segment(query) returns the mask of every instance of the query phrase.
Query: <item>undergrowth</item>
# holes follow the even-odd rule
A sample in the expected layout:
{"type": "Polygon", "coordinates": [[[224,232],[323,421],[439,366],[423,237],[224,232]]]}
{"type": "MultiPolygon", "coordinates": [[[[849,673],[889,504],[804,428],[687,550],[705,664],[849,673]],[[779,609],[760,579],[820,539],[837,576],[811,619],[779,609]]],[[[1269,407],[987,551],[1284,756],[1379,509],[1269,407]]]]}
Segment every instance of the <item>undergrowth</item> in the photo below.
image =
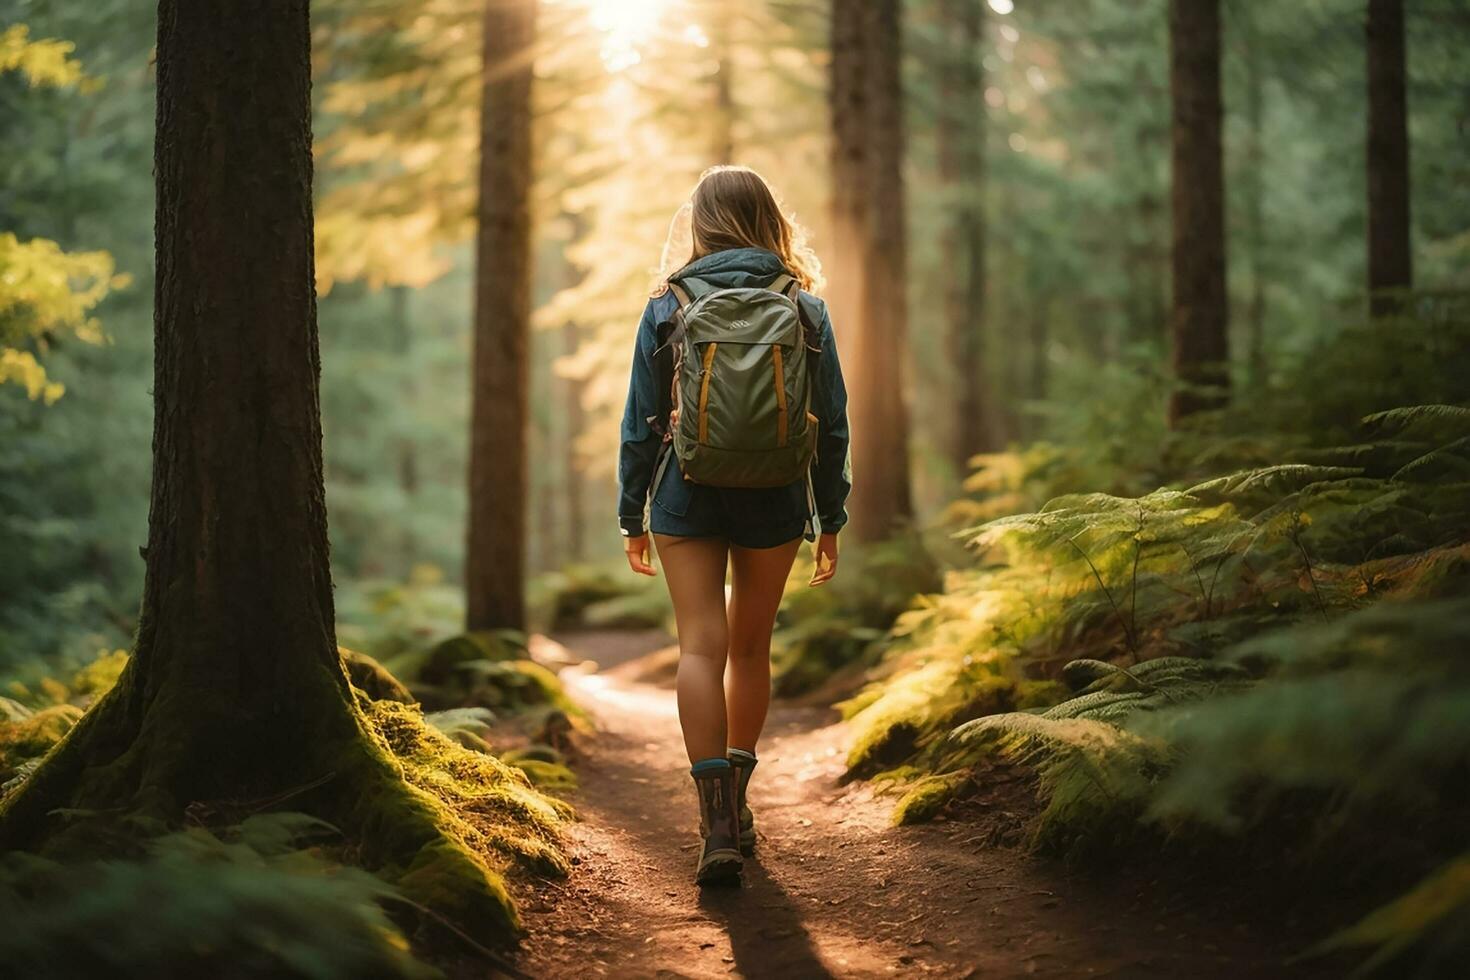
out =
{"type": "Polygon", "coordinates": [[[575,564],[534,577],[529,585],[527,600],[529,619],[536,628],[547,632],[586,629],[649,629],[669,626],[672,621],[672,608],[664,583],[646,577],[629,575],[625,563],[613,564],[575,564]]]}
{"type": "MultiPolygon", "coordinates": [[[[425,713],[404,684],[368,656],[343,650],[366,729],[407,783],[402,792],[361,801],[383,835],[430,819],[443,839],[406,866],[378,866],[375,876],[352,868],[360,859],[344,842],[317,842],[329,828],[300,816],[192,808],[189,817],[199,824],[168,834],[163,827],[135,827],[136,833],[119,832],[106,853],[134,852],[119,860],[62,865],[24,854],[7,854],[0,875],[0,902],[37,910],[15,918],[0,915],[0,963],[52,961],[46,976],[153,976],[206,971],[223,976],[406,977],[437,975],[409,956],[405,935],[383,915],[418,932],[442,926],[459,935],[514,932],[517,915],[504,881],[508,876],[561,877],[569,868],[560,844],[561,827],[572,817],[571,809],[542,790],[569,788],[574,782],[559,753],[548,747],[522,748],[498,758],[485,738],[496,716],[486,707],[459,707],[425,713]],[[492,914],[494,923],[461,921],[467,882],[483,893],[478,914],[492,914]],[[143,921],[125,912],[127,903],[155,893],[158,900],[143,921]],[[130,931],[157,926],[154,935],[112,943],[119,922],[130,931]],[[187,915],[191,905],[203,905],[197,924],[187,915]],[[313,838],[309,848],[295,846],[300,836],[313,838]],[[31,920],[47,914],[42,928],[31,920]]],[[[12,697],[0,699],[0,797],[20,785],[81,716],[86,706],[115,682],[127,655],[108,652],[70,679],[11,688],[12,697]]],[[[555,677],[534,663],[511,659],[515,679],[496,690],[535,689],[524,700],[555,712],[566,700],[555,677]]],[[[462,657],[429,658],[453,678],[462,657]]]]}
{"type": "Polygon", "coordinates": [[[1388,881],[1419,873],[1422,881],[1373,911],[1311,952],[1360,951],[1364,969],[1451,976],[1466,966],[1470,894],[1463,829],[1470,814],[1470,512],[1470,330],[1438,321],[1375,334],[1350,329],[1341,349],[1318,349],[1238,407],[1142,446],[1114,438],[1042,444],[979,458],[965,497],[943,516],[974,557],[895,618],[867,686],[841,705],[851,724],[849,771],[900,793],[896,821],[927,820],[976,787],[994,765],[1022,764],[1037,776],[1043,807],[1030,830],[1033,847],[1078,861],[1112,861],[1147,850],[1185,861],[1200,848],[1240,848],[1326,874],[1388,881]],[[1408,389],[1440,401],[1383,410],[1384,400],[1408,389]]]}
{"type": "Polygon", "coordinates": [[[0,865],[0,959],[9,975],[80,980],[87,977],[150,978],[169,976],[272,977],[330,980],[366,977],[417,980],[441,975],[411,955],[407,937],[388,912],[405,907],[402,894],[379,878],[332,859],[326,850],[337,836],[332,828],[301,814],[277,813],[249,817],[240,824],[215,830],[197,827],[153,837],[134,854],[79,864],[63,864],[26,854],[8,854],[0,865]]]}
{"type": "Polygon", "coordinates": [[[778,617],[772,645],[772,668],[774,691],[781,696],[801,695],[828,681],[836,673],[856,671],[876,660],[884,634],[915,595],[938,587],[938,569],[918,533],[911,533],[859,548],[846,548],[840,555],[841,573],[821,588],[807,588],[814,567],[805,545],[789,577],[778,617]]]}

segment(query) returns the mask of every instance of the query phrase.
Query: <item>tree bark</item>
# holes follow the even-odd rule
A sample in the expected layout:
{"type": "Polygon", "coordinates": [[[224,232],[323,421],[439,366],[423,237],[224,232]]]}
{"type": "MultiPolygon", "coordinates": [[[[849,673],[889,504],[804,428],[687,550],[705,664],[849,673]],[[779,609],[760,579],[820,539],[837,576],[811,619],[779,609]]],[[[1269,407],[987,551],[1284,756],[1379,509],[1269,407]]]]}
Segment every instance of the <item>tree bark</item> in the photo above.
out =
{"type": "Polygon", "coordinates": [[[1247,362],[1252,385],[1261,386],[1266,378],[1265,319],[1265,264],[1264,260],[1266,227],[1264,213],[1265,184],[1264,167],[1264,68],[1255,13],[1249,4],[1240,4],[1239,9],[1244,24],[1247,70],[1247,116],[1248,138],[1245,179],[1247,239],[1250,274],[1250,292],[1247,303],[1246,330],[1247,362]]]}
{"type": "Polygon", "coordinates": [[[284,0],[266,13],[246,0],[226,0],[203,9],[179,0],[159,4],[157,59],[155,348],[153,472],[144,594],[135,649],[123,678],[92,721],[107,720],[111,738],[87,744],[79,801],[144,804],[173,816],[193,801],[252,798],[315,776],[302,745],[354,738],[357,732],[348,683],[336,650],[323,483],[313,245],[309,19],[307,0],[284,0]]]}
{"type": "Polygon", "coordinates": [[[717,51],[716,67],[713,77],[713,115],[714,131],[710,151],[715,164],[733,164],[735,156],[734,132],[736,113],[733,72],[734,31],[736,12],[731,0],[715,0],[712,43],[717,51]]]}
{"type": "MultiPolygon", "coordinates": [[[[417,404],[417,390],[416,377],[411,360],[413,352],[413,334],[409,312],[410,290],[404,286],[390,287],[391,320],[395,341],[395,349],[400,365],[406,366],[403,394],[407,404],[417,404]]],[[[406,436],[398,441],[398,479],[405,506],[411,511],[418,506],[416,499],[419,488],[419,467],[416,440],[406,436]]],[[[401,553],[402,573],[405,577],[410,574],[418,556],[418,543],[412,522],[405,522],[402,530],[401,553]]]]}
{"type": "Polygon", "coordinates": [[[852,532],[861,542],[885,538],[911,518],[907,409],[902,375],[906,348],[906,243],[904,191],[901,171],[904,147],[901,66],[901,21],[899,0],[834,0],[831,11],[832,217],[832,301],[834,318],[843,334],[848,364],[849,415],[853,444],[854,492],[849,509],[852,532]]]}
{"type": "Polygon", "coordinates": [[[1371,313],[1375,317],[1394,314],[1403,308],[1403,292],[1412,286],[1412,254],[1410,236],[1409,165],[1403,0],[1369,0],[1366,25],[1368,105],[1367,146],[1368,227],[1368,283],[1371,313]]]}
{"type": "Polygon", "coordinates": [[[1228,398],[1228,303],[1226,284],[1219,0],[1171,0],[1169,17],[1172,106],[1172,305],[1173,363],[1177,387],[1170,401],[1169,421],[1174,425],[1193,413],[1223,405],[1228,398]]]}
{"type": "MultiPolygon", "coordinates": [[[[153,468],[144,594],[136,644],[121,677],[0,807],[0,848],[86,853],[96,824],[137,835],[140,815],[175,827],[185,820],[230,822],[282,802],[330,821],[345,833],[364,864],[396,873],[403,891],[486,940],[507,940],[517,927],[513,905],[498,876],[467,845],[454,813],[406,780],[409,764],[394,756],[350,684],[335,642],[323,473],[313,248],[310,32],[307,0],[279,0],[266,8],[253,0],[161,0],[157,50],[155,362],[153,468]]],[[[411,738],[423,724],[399,715],[397,733],[411,738]]]]}
{"type": "Polygon", "coordinates": [[[313,244],[309,21],[307,0],[283,0],[266,14],[248,0],[229,0],[204,7],[175,0],[159,4],[157,57],[155,358],[153,468],[144,594],[134,652],[120,680],[31,778],[7,800],[0,822],[0,846],[26,846],[61,829],[54,808],[141,810],[171,820],[198,801],[256,798],[322,775],[321,758],[302,746],[342,746],[362,734],[335,643],[322,466],[313,244]]]}
{"type": "Polygon", "coordinates": [[[1051,311],[1051,302],[1049,298],[1033,291],[1031,306],[1028,316],[1029,363],[1027,393],[1031,400],[1040,401],[1046,398],[1049,374],[1049,319],[1051,311]]]}
{"type": "MultiPolygon", "coordinates": [[[[579,441],[586,424],[586,414],[582,399],[584,383],[580,378],[561,378],[565,403],[566,417],[565,456],[566,558],[571,561],[581,561],[585,555],[584,485],[586,469],[579,441]]],[[[563,351],[568,358],[575,354],[581,342],[580,332],[575,322],[569,321],[563,326],[563,351]]]]}
{"type": "Polygon", "coordinates": [[[477,245],[473,379],[469,474],[469,511],[465,576],[467,629],[523,628],[527,519],[527,434],[529,427],[529,346],[531,251],[530,227],[532,46],[535,32],[536,0],[485,0],[479,218],[477,245]]]}
{"type": "Polygon", "coordinates": [[[984,0],[944,0],[939,11],[948,46],[940,71],[940,116],[937,134],[938,169],[941,182],[950,193],[952,211],[942,246],[944,269],[944,306],[948,349],[955,376],[955,414],[953,418],[952,455],[957,474],[965,476],[973,455],[994,450],[1000,442],[987,383],[986,330],[986,217],[985,210],[987,121],[981,55],[984,43],[984,0]]]}

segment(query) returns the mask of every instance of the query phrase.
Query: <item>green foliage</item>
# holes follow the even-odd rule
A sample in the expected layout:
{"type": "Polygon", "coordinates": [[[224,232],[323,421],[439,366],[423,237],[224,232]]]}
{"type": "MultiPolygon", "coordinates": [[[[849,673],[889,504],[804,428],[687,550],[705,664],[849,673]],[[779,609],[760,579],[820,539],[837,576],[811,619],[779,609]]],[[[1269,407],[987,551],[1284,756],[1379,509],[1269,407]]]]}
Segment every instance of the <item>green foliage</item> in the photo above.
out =
{"type": "Polygon", "coordinates": [[[849,547],[841,556],[842,572],[828,584],[816,589],[806,587],[813,570],[809,559],[798,560],[789,577],[773,640],[773,681],[778,694],[790,696],[814,689],[837,673],[869,662],[869,651],[915,596],[935,590],[939,584],[937,565],[918,535],[906,535],[861,548],[849,547]]]}
{"type": "Polygon", "coordinates": [[[1269,798],[1304,789],[1323,794],[1337,819],[1367,803],[1386,803],[1403,815],[1438,807],[1443,790],[1470,759],[1470,685],[1464,678],[1463,652],[1470,641],[1470,601],[1449,598],[1435,602],[1383,602],[1330,622],[1265,633],[1226,652],[1227,659],[1266,672],[1267,679],[1233,696],[1169,710],[1132,722],[1129,727],[1171,745],[1181,758],[1151,800],[1150,816],[1167,821],[1198,820],[1239,832],[1270,813],[1269,798]]]}
{"type": "MultiPolygon", "coordinates": [[[[45,352],[57,334],[66,333],[88,343],[100,343],[103,338],[98,321],[90,313],[110,290],[128,285],[128,276],[115,274],[113,257],[105,251],[67,253],[54,241],[38,238],[22,241],[9,230],[0,232],[0,385],[11,383],[22,385],[30,399],[52,404],[63,395],[65,385],[49,377],[37,354],[45,352]]],[[[26,77],[29,87],[96,89],[96,80],[88,78],[72,55],[74,44],[58,40],[30,40],[28,26],[15,23],[0,34],[0,74],[16,70],[26,77]]]]}
{"type": "Polygon", "coordinates": [[[237,978],[426,978],[440,975],[410,955],[406,938],[384,911],[402,902],[399,892],[371,874],[332,862],[312,842],[331,836],[333,829],[300,814],[282,813],[250,817],[237,826],[214,831],[196,827],[153,839],[139,857],[66,865],[15,853],[0,865],[0,959],[16,976],[149,978],[168,975],[209,975],[237,978]]]}
{"type": "Polygon", "coordinates": [[[464,621],[462,590],[444,581],[441,571],[433,566],[421,565],[416,567],[405,582],[359,580],[339,593],[337,604],[339,641],[345,646],[359,650],[390,666],[399,676],[404,674],[401,661],[406,658],[411,662],[422,656],[438,637],[451,635],[461,629],[464,621]]]}
{"type": "MultiPolygon", "coordinates": [[[[390,701],[374,701],[364,707],[373,730],[403,767],[404,778],[428,800],[449,838],[464,848],[463,860],[514,862],[542,875],[565,875],[568,861],[559,846],[559,828],[571,815],[570,807],[536,790],[524,772],[483,751],[467,748],[432,727],[419,708],[390,701]]],[[[443,870],[430,860],[423,870],[443,870]]],[[[410,867],[403,874],[412,876],[416,870],[410,867]]],[[[509,896],[504,896],[504,905],[511,907],[509,896]]]]}
{"type": "Polygon", "coordinates": [[[0,321],[0,384],[15,383],[24,387],[30,399],[52,404],[65,392],[64,384],[50,379],[35,353],[19,346],[32,343],[42,350],[49,344],[48,337],[63,331],[87,343],[101,343],[103,338],[98,321],[89,314],[109,290],[127,285],[127,277],[115,275],[113,259],[107,252],[65,253],[55,242],[37,239],[21,243],[14,234],[0,231],[0,321]]]}
{"type": "Polygon", "coordinates": [[[352,685],[373,700],[392,700],[404,703],[413,703],[415,699],[405,686],[381,664],[369,656],[339,646],[339,652],[352,685]]]}
{"type": "Polygon", "coordinates": [[[531,582],[528,592],[529,615],[533,623],[547,632],[588,628],[636,629],[662,627],[669,623],[672,613],[666,588],[657,580],[631,575],[624,564],[598,565],[577,563],[538,576],[531,582]]]}
{"type": "Polygon", "coordinates": [[[39,761],[80,719],[83,710],[71,704],[59,704],[32,711],[11,701],[11,720],[0,722],[0,786],[7,792],[29,775],[39,761]]]}
{"type": "Polygon", "coordinates": [[[956,738],[983,751],[993,748],[1035,768],[1047,803],[1035,829],[1033,840],[1037,846],[1074,857],[1096,855],[1119,847],[1137,836],[1135,821],[1145,805],[1149,788],[1168,760],[1163,748],[1105,721],[1109,704],[1124,704],[1131,698],[1110,693],[1089,703],[1089,711],[1037,715],[1021,713],[1002,714],[973,721],[955,730],[956,738]]]}
{"type": "Polygon", "coordinates": [[[1360,976],[1392,966],[1395,975],[1448,976],[1463,974],[1470,965],[1470,955],[1463,941],[1470,923],[1470,855],[1462,855],[1437,869],[1404,895],[1371,912],[1359,922],[1322,942],[1310,952],[1318,956],[1342,950],[1372,950],[1371,954],[1356,973],[1360,976]]]}
{"type": "Polygon", "coordinates": [[[424,717],[425,722],[443,734],[451,737],[465,732],[477,734],[486,730],[494,722],[494,715],[489,709],[482,707],[464,707],[426,713],[424,717]]]}
{"type": "Polygon", "coordinates": [[[1045,804],[1032,829],[1032,846],[1075,859],[1116,859],[1162,840],[1184,861],[1193,847],[1243,837],[1253,849],[1323,856],[1369,869],[1400,845],[1427,859],[1425,883],[1321,947],[1370,949],[1366,969],[1459,963],[1467,953],[1454,931],[1466,914],[1456,835],[1423,831],[1450,819],[1444,807],[1463,809],[1463,778],[1470,761],[1470,692],[1462,667],[1470,609],[1463,597],[1470,578],[1470,421],[1459,353],[1435,333],[1469,337],[1461,320],[1405,323],[1393,340],[1348,331],[1359,348],[1314,348],[1280,384],[1285,397],[1269,411],[1250,401],[1159,442],[1109,456],[1111,441],[1040,445],[984,457],[945,519],[976,553],[971,563],[947,573],[942,592],[921,597],[888,631],[871,685],[842,706],[852,725],[850,771],[899,786],[898,822],[927,819],[974,785],[974,769],[1003,756],[1034,771],[1045,804]],[[1383,400],[1412,386],[1392,376],[1407,364],[1442,402],[1388,409],[1383,400]],[[1404,333],[1425,342],[1449,368],[1414,357],[1395,362],[1404,333]],[[1381,851],[1361,848],[1365,834],[1385,843],[1381,851]],[[1020,691],[1039,680],[1046,686],[1031,700],[1020,691]],[[1346,406],[1363,418],[1350,426],[1339,415],[1346,406]],[[1318,395],[1329,372],[1335,387],[1318,395]]]}
{"type": "Polygon", "coordinates": [[[906,790],[895,806],[892,815],[894,825],[902,825],[927,821],[933,818],[944,806],[969,784],[972,778],[968,769],[953,772],[923,776],[915,781],[906,790]]]}

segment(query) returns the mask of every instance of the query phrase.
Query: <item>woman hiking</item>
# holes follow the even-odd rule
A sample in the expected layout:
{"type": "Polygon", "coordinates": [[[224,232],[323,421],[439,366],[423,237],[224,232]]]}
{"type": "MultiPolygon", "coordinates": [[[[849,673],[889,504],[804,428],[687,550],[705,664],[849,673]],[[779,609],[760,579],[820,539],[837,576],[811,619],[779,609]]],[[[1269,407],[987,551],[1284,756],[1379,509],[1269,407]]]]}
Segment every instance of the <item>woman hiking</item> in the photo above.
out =
{"type": "Polygon", "coordinates": [[[677,674],[678,713],[698,798],[702,844],[695,879],[701,884],[735,881],[755,842],[754,819],[745,799],[770,698],[770,644],[775,615],[801,540],[815,542],[815,587],[834,576],[850,481],[846,393],[826,305],[812,293],[822,284],[819,263],[762,178],[747,167],[718,167],[706,172],[671,226],[660,281],[639,324],[628,397],[621,427],[619,523],[632,571],[651,576],[650,531],[673,604],[680,650],[677,674]]]}

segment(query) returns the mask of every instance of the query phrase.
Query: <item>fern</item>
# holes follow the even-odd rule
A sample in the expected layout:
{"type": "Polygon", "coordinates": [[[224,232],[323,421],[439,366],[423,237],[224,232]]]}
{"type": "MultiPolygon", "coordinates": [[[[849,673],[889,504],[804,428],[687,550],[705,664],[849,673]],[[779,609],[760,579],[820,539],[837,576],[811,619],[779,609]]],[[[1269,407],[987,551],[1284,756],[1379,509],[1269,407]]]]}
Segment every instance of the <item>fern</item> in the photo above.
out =
{"type": "Polygon", "coordinates": [[[1470,476],[1470,457],[1465,452],[1470,449],[1470,436],[1464,436],[1417,457],[1404,465],[1393,474],[1392,480],[1420,482],[1453,475],[1462,479],[1470,476]]]}
{"type": "Polygon", "coordinates": [[[1037,846],[1079,857],[1133,835],[1136,818],[1146,804],[1152,784],[1168,762],[1167,749],[1102,721],[1071,718],[1058,719],[1022,713],[1014,713],[982,718],[957,727],[951,737],[955,742],[983,750],[997,751],[1017,761],[1033,766],[1040,780],[1040,790],[1047,802],[1032,837],[1037,846]]]}
{"type": "Polygon", "coordinates": [[[1415,433],[1425,433],[1440,437],[1449,434],[1453,436],[1470,435],[1470,408],[1461,406],[1436,404],[1404,407],[1370,414],[1362,419],[1362,424],[1371,431],[1389,432],[1398,434],[1415,433]]]}
{"type": "Polygon", "coordinates": [[[394,889],[366,872],[337,865],[305,847],[332,829],[297,813],[250,817],[242,825],[215,833],[196,828],[158,838],[137,858],[66,866],[24,854],[10,854],[0,866],[0,958],[9,975],[42,977],[259,976],[329,980],[370,976],[419,980],[440,975],[408,954],[408,942],[383,909],[401,900],[394,889]]]}
{"type": "Polygon", "coordinates": [[[1470,930],[1470,852],[1451,859],[1402,896],[1370,913],[1354,925],[1337,933],[1311,949],[1309,955],[1320,956],[1344,950],[1365,948],[1373,951],[1355,974],[1364,975],[1401,961],[1412,951],[1419,963],[1418,976],[1464,975],[1466,964],[1465,936],[1470,930]]]}
{"type": "Polygon", "coordinates": [[[423,717],[425,722],[443,734],[452,737],[460,733],[480,734],[490,727],[495,719],[495,714],[488,708],[477,706],[471,707],[455,708],[425,713],[423,717]]]}

